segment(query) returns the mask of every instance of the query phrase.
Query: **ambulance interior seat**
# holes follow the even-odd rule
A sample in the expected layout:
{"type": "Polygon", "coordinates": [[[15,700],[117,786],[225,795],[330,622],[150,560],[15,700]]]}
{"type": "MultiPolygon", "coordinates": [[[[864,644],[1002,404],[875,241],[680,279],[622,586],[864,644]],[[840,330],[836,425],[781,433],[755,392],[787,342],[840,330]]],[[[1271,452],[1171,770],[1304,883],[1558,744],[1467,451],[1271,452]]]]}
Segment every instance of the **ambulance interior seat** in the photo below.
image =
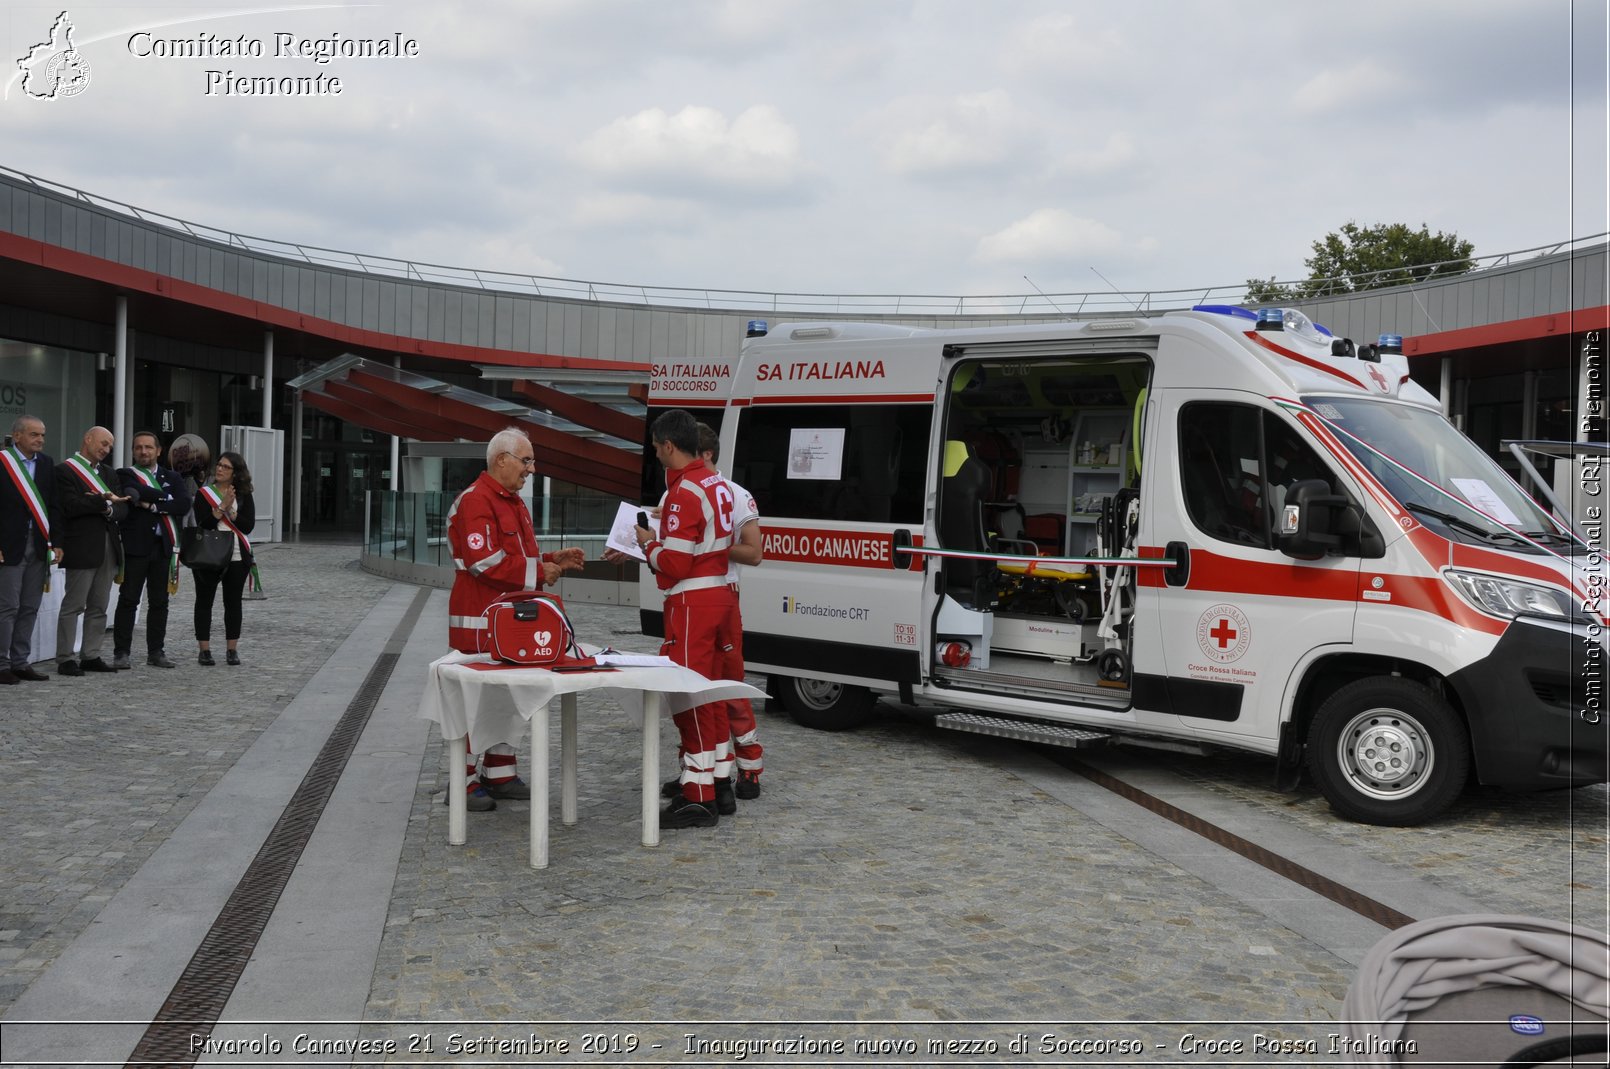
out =
{"type": "MultiPolygon", "coordinates": [[[[990,547],[983,518],[983,508],[990,481],[989,468],[971,454],[963,442],[947,441],[945,447],[939,532],[944,548],[985,553],[990,547]]],[[[994,600],[995,566],[989,561],[950,558],[944,560],[942,567],[947,592],[959,602],[977,610],[988,611],[994,600]]]]}
{"type": "Polygon", "coordinates": [[[1017,501],[1021,469],[1020,453],[1009,437],[1001,432],[987,429],[975,429],[968,432],[967,444],[970,454],[984,465],[988,473],[988,481],[983,500],[983,517],[987,535],[1010,539],[1011,534],[1005,529],[1010,520],[1007,514],[1015,509],[1021,516],[1022,510],[1017,501]]]}

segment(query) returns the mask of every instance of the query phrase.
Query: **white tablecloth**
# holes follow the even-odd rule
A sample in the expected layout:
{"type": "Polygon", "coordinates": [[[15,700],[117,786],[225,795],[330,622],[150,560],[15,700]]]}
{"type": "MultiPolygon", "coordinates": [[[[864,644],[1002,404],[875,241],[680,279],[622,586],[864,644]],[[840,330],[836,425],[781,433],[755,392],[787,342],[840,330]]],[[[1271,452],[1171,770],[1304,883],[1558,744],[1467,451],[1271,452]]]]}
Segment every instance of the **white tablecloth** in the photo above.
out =
{"type": "Polygon", "coordinates": [[[642,729],[643,844],[658,845],[659,786],[658,751],[659,711],[675,713],[721,699],[762,699],[766,695],[745,683],[710,679],[689,668],[674,665],[559,672],[533,668],[485,667],[494,663],[488,656],[452,653],[433,662],[420,704],[420,716],[440,724],[449,763],[449,842],[462,845],[467,837],[465,795],[466,783],[464,739],[475,754],[499,743],[516,744],[529,728],[532,737],[531,866],[546,868],[548,823],[548,707],[555,696],[562,698],[562,818],[567,825],[575,822],[575,694],[588,691],[605,690],[642,729]]]}

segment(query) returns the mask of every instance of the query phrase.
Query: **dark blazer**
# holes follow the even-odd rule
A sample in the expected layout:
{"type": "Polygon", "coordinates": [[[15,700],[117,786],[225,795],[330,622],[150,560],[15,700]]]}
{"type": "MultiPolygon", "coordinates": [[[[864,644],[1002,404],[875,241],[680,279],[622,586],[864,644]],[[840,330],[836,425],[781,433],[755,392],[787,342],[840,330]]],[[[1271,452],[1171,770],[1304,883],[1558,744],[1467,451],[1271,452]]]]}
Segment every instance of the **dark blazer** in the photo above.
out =
{"type": "MultiPolygon", "coordinates": [[[[0,470],[0,552],[4,557],[4,566],[13,566],[22,564],[32,514],[6,470],[0,470]]],[[[46,506],[47,518],[52,526],[53,541],[56,534],[56,526],[60,521],[56,506],[56,486],[54,478],[54,461],[42,452],[35,457],[34,482],[46,506]]],[[[48,559],[48,546],[43,533],[35,525],[33,532],[36,553],[41,560],[48,559]]]]}
{"type": "Polygon", "coordinates": [[[128,513],[121,522],[122,543],[125,554],[132,556],[169,556],[175,548],[168,536],[167,526],[162,519],[164,515],[171,517],[176,531],[184,522],[184,513],[191,508],[191,495],[187,481],[175,471],[159,465],[155,473],[160,487],[147,486],[130,467],[117,470],[122,494],[131,497],[128,513]]]}
{"type": "MultiPolygon", "coordinates": [[[[197,526],[206,529],[228,529],[221,521],[213,516],[211,502],[198,490],[195,495],[192,510],[197,526]]],[[[255,524],[255,509],[252,494],[237,494],[237,513],[234,519],[235,526],[243,533],[250,534],[255,524]]],[[[243,552],[242,559],[249,563],[253,560],[250,555],[243,552]]]]}
{"type": "MultiPolygon", "coordinates": [[[[92,493],[70,464],[64,461],[54,466],[56,493],[56,512],[52,517],[52,542],[65,551],[61,566],[65,569],[97,569],[106,558],[107,534],[111,532],[116,561],[121,562],[121,547],[118,522],[127,512],[127,504],[120,502],[109,504],[96,493],[92,493]]],[[[116,494],[119,480],[115,470],[103,461],[93,466],[103,481],[116,494]]]]}

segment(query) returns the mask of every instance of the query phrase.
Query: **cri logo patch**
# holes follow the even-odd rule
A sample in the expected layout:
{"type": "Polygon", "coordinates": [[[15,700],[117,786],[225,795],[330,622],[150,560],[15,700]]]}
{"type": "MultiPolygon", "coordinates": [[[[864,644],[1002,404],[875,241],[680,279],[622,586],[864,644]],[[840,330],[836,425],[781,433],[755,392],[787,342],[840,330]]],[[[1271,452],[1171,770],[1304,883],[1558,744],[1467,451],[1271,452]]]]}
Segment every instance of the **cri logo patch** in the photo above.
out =
{"type": "Polygon", "coordinates": [[[485,540],[481,533],[477,532],[473,532],[468,535],[466,542],[470,549],[478,551],[483,548],[485,544],[485,540]]]}

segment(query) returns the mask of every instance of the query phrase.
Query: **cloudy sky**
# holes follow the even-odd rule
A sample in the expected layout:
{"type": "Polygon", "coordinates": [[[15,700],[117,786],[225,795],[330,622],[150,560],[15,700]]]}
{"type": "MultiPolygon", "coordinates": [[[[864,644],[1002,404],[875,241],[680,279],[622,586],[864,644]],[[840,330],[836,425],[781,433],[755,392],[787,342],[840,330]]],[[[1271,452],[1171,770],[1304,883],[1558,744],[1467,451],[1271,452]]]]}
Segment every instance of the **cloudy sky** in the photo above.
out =
{"type": "Polygon", "coordinates": [[[386,0],[362,5],[76,4],[67,9],[88,79],[76,95],[34,100],[16,60],[49,63],[48,36],[62,6],[10,0],[0,18],[7,79],[0,107],[0,163],[57,184],[239,233],[440,264],[621,283],[787,292],[984,294],[1190,288],[1305,275],[1311,241],[1347,223],[1405,222],[1459,233],[1480,257],[1606,231],[1606,25],[1599,0],[1326,0],[1281,4],[1235,0],[1027,0],[988,4],[947,0],[488,0],[386,0]],[[286,40],[399,39],[417,41],[417,55],[395,58],[277,56],[286,40]],[[225,93],[248,79],[339,78],[341,93],[278,98],[225,93]],[[263,55],[218,55],[224,40],[263,55]]]}

